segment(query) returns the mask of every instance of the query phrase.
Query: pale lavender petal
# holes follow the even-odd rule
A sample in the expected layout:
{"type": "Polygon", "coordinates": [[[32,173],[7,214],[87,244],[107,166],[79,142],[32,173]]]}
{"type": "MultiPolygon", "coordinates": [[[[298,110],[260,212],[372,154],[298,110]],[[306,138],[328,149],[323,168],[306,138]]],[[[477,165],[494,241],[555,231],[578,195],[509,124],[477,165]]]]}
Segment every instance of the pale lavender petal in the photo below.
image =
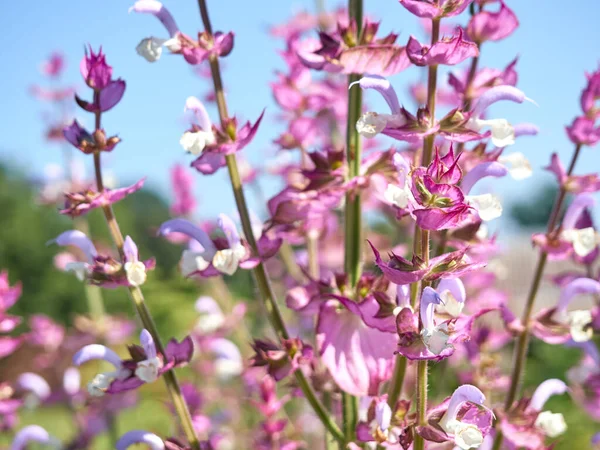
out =
{"type": "Polygon", "coordinates": [[[120,369],[122,367],[122,363],[121,359],[116,352],[105,346],[98,344],[93,344],[82,347],[73,357],[73,363],[75,366],[79,366],[91,360],[104,360],[112,364],[116,369],[120,369]]]}
{"type": "Polygon", "coordinates": [[[600,366],[600,352],[597,346],[593,340],[586,341],[582,342],[576,342],[571,340],[566,345],[573,347],[577,347],[583,349],[586,354],[596,363],[599,368],[600,366]]]}
{"type": "Polygon", "coordinates": [[[223,359],[242,364],[242,357],[238,347],[231,341],[227,339],[223,338],[218,338],[211,341],[209,346],[212,353],[219,359],[223,359]]]}
{"type": "Polygon", "coordinates": [[[375,409],[375,413],[376,421],[380,429],[384,431],[388,429],[391,423],[392,411],[386,400],[382,400],[377,403],[375,409]]]}
{"type": "Polygon", "coordinates": [[[373,89],[381,94],[390,108],[392,114],[396,114],[400,112],[400,104],[396,93],[390,82],[384,77],[377,75],[366,75],[358,81],[351,84],[349,87],[350,88],[356,84],[358,84],[362,90],[373,89]]]}
{"type": "Polygon", "coordinates": [[[436,291],[432,287],[427,286],[423,291],[421,298],[420,307],[420,314],[421,320],[423,327],[429,329],[433,329],[435,325],[434,322],[434,310],[435,306],[443,303],[440,297],[436,291]]]}
{"type": "Polygon", "coordinates": [[[240,245],[240,237],[235,224],[231,218],[224,214],[219,214],[218,223],[219,227],[221,228],[225,235],[229,244],[230,248],[234,248],[240,245]]]}
{"type": "Polygon", "coordinates": [[[480,96],[472,111],[472,117],[478,117],[491,105],[499,101],[506,100],[521,103],[527,99],[524,93],[519,89],[513,86],[507,85],[500,86],[496,86],[488,90],[480,96]]]}
{"type": "Polygon", "coordinates": [[[67,246],[72,245],[78,247],[86,256],[91,264],[98,253],[92,241],[82,232],[78,230],[71,230],[61,233],[55,240],[48,242],[50,243],[54,242],[61,246],[67,246]]]}
{"type": "Polygon", "coordinates": [[[130,445],[137,444],[145,444],[152,450],[165,450],[165,445],[162,439],[155,434],[142,430],[133,430],[126,433],[120,438],[116,444],[116,450],[127,450],[130,445]]]}
{"type": "Polygon", "coordinates": [[[407,285],[397,285],[396,298],[396,302],[399,307],[410,307],[410,285],[406,284],[407,285]]]}
{"type": "Polygon", "coordinates": [[[501,163],[495,162],[486,162],[479,164],[464,176],[461,183],[461,189],[465,195],[469,193],[473,186],[481,179],[485,177],[502,177],[508,174],[508,168],[501,163]]]}
{"type": "Polygon", "coordinates": [[[40,400],[44,400],[50,396],[51,390],[49,385],[44,378],[37,374],[28,372],[22,374],[17,378],[16,385],[18,389],[24,391],[31,392],[37,396],[40,400]]]}
{"type": "Polygon", "coordinates": [[[458,278],[447,278],[441,280],[437,287],[437,291],[441,293],[442,292],[448,290],[457,301],[463,304],[466,298],[466,293],[464,285],[462,281],[458,278]]]}
{"type": "Polygon", "coordinates": [[[583,212],[587,208],[591,208],[595,205],[595,201],[591,194],[584,193],[576,196],[571,203],[568,208],[563,219],[562,228],[567,230],[574,229],[577,221],[583,212]]]}
{"type": "Polygon", "coordinates": [[[591,440],[591,443],[594,444],[599,444],[600,442],[600,432],[594,434],[591,440]]]}
{"type": "Polygon", "coordinates": [[[539,132],[539,127],[531,123],[522,123],[513,125],[515,137],[524,136],[536,136],[539,132]]]}
{"type": "Polygon", "coordinates": [[[184,219],[173,219],[163,223],[158,230],[158,235],[164,235],[175,232],[182,233],[194,239],[201,244],[204,250],[211,253],[216,251],[215,246],[206,232],[193,224],[189,221],[184,219]]]}
{"type": "Polygon", "coordinates": [[[466,402],[473,403],[482,407],[486,398],[484,394],[476,387],[472,385],[465,384],[458,387],[451,396],[447,411],[445,415],[445,420],[448,421],[456,418],[461,406],[466,402]]]}
{"type": "Polygon", "coordinates": [[[43,444],[48,444],[51,440],[49,433],[43,428],[37,425],[31,425],[23,428],[16,434],[12,442],[11,446],[11,450],[25,450],[29,442],[35,442],[43,444]]]}
{"type": "Polygon", "coordinates": [[[111,81],[105,88],[101,90],[98,96],[98,106],[101,112],[105,112],[109,110],[115,106],[122,98],[124,94],[126,86],[126,82],[120,79],[111,81]]]}
{"type": "Polygon", "coordinates": [[[147,359],[152,359],[157,356],[155,343],[153,338],[149,331],[145,329],[143,329],[140,334],[140,342],[146,353],[147,359]]]}
{"type": "Polygon", "coordinates": [[[171,14],[159,1],[153,0],[139,0],[128,10],[142,13],[148,13],[154,15],[165,27],[171,37],[175,36],[179,31],[179,30],[171,14]]]}
{"type": "Polygon", "coordinates": [[[392,374],[394,358],[394,350],[397,346],[397,336],[392,333],[384,332],[365,326],[363,321],[356,312],[345,309],[340,310],[338,301],[328,301],[321,308],[317,325],[317,345],[324,364],[340,388],[344,391],[356,396],[376,395],[382,382],[388,380],[392,374]]]}
{"type": "Polygon", "coordinates": [[[565,393],[568,389],[567,385],[562,381],[558,379],[548,379],[540,384],[534,393],[532,397],[530,402],[529,407],[537,411],[541,411],[544,405],[549,398],[553,395],[559,395],[565,393]]]}
{"type": "Polygon", "coordinates": [[[187,98],[185,106],[184,111],[190,110],[194,112],[196,118],[199,126],[205,131],[211,131],[212,127],[212,123],[209,116],[207,111],[202,102],[196,97],[191,96],[187,98]]]}
{"type": "Polygon", "coordinates": [[[137,246],[131,238],[130,236],[126,236],[124,242],[123,249],[125,256],[125,260],[128,262],[138,262],[138,250],[137,246]]]}
{"type": "Polygon", "coordinates": [[[555,314],[566,311],[567,308],[572,299],[577,295],[582,294],[600,294],[600,282],[589,278],[579,278],[570,282],[562,289],[558,304],[557,305],[555,314]]]}
{"type": "Polygon", "coordinates": [[[79,371],[76,367],[70,367],[65,370],[63,377],[63,389],[67,394],[72,396],[78,393],[80,389],[81,385],[81,375],[79,371]]]}
{"type": "Polygon", "coordinates": [[[202,296],[197,299],[195,305],[195,309],[198,313],[203,314],[217,314],[221,315],[222,311],[218,304],[212,297],[206,296],[202,296]]]}

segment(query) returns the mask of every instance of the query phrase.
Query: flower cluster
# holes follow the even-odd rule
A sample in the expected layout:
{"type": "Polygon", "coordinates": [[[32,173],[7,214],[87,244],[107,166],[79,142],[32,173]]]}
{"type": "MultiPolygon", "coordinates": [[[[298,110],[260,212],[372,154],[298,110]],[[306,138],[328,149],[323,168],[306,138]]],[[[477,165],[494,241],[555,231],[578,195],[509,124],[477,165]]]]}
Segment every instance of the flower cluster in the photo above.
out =
{"type": "MultiPolygon", "coordinates": [[[[516,308],[502,266],[503,250],[489,226],[504,226],[502,201],[492,183],[507,176],[518,182],[534,173],[524,154],[509,149],[524,137],[537,135],[537,126],[493,115],[499,101],[530,114],[533,102],[517,84],[517,58],[500,68],[482,67],[481,56],[492,43],[509,37],[520,25],[515,12],[502,0],[399,0],[400,5],[424,24],[426,39],[381,33],[381,23],[362,13],[362,0],[350,0],[348,10],[300,14],[269,32],[282,42],[282,68],[270,83],[279,127],[272,140],[275,156],[261,167],[252,167],[242,158],[265,127],[264,110],[256,120],[243,122],[229,115],[219,62],[234,51],[234,33],[213,32],[206,1],[199,1],[203,29],[192,37],[179,29],[172,14],[157,0],[137,0],[129,11],[154,15],[166,29],[165,37],[145,37],[134,50],[150,63],[158,60],[164,51],[180,56],[215,86],[211,94],[181,100],[193,121],[179,137],[191,170],[176,160],[170,172],[172,189],[171,218],[148,226],[161,238],[184,248],[177,270],[197,300],[176,308],[182,322],[175,325],[183,337],[163,344],[152,314],[156,299],[146,302],[142,290],[166,282],[167,269],[148,279],[156,260],[143,260],[131,236],[123,235],[112,205],[143,188],[145,178],[128,187],[107,188],[101,158],[119,148],[120,139],[101,128],[103,114],[115,107],[124,95],[126,82],[115,78],[103,52],[87,48],[79,69],[92,99],[75,96],[76,104],[95,118],[91,132],[75,121],[63,129],[64,140],[94,162],[94,181],[71,173],[66,182],[41,191],[46,203],[62,203],[60,213],[72,218],[74,228],[49,241],[69,249],[55,258],[56,266],[85,282],[90,311],[67,329],[43,315],[31,316],[23,333],[20,318],[7,313],[21,295],[21,284],[9,285],[7,272],[0,273],[0,358],[11,358],[24,348],[36,351],[31,368],[0,386],[0,430],[15,430],[21,410],[62,402],[73,416],[75,436],[63,444],[37,424],[15,432],[11,448],[24,449],[31,442],[74,448],[94,448],[96,436],[109,434],[119,450],[141,443],[154,450],[296,449],[317,447],[413,449],[552,449],[568,430],[567,403],[545,406],[550,397],[566,394],[595,421],[600,421],[600,351],[595,340],[600,328],[600,283],[597,270],[600,236],[593,223],[594,193],[600,190],[598,173],[575,174],[579,154],[600,141],[599,110],[600,71],[588,75],[581,97],[581,113],[565,131],[575,148],[567,166],[554,153],[546,170],[555,175],[559,188],[546,230],[532,235],[533,251],[540,254],[530,286],[523,307],[516,308]],[[164,381],[169,397],[165,410],[176,426],[114,431],[118,413],[136,404],[138,392],[156,404],[152,382],[164,381]],[[198,218],[193,177],[213,174],[226,166],[238,214],[198,218]],[[580,359],[557,378],[544,379],[544,373],[531,374],[537,381],[521,388],[530,343],[539,341],[580,359]],[[129,295],[141,324],[138,345],[126,345],[137,326],[127,319],[107,315],[102,302],[102,288],[129,295]],[[280,177],[279,190],[268,199],[261,217],[248,209],[245,187],[263,176],[280,177]],[[415,84],[401,97],[388,78],[410,68],[426,73],[427,84],[415,84]],[[88,230],[86,214],[104,214],[114,250],[88,230]],[[384,112],[362,105],[378,94],[388,106],[384,112]],[[543,275],[547,265],[567,260],[550,278],[543,275]],[[542,305],[536,304],[542,282],[551,285],[542,305]],[[79,366],[90,381],[81,389],[79,366]],[[204,106],[216,102],[218,117],[204,106]],[[432,384],[439,395],[427,398],[432,384]],[[93,360],[96,375],[87,376],[93,360]]],[[[64,59],[54,54],[41,69],[51,79],[63,71],[64,59]]],[[[163,292],[162,302],[171,302],[172,282],[163,292]]],[[[599,444],[598,433],[589,442],[599,444]]]]}

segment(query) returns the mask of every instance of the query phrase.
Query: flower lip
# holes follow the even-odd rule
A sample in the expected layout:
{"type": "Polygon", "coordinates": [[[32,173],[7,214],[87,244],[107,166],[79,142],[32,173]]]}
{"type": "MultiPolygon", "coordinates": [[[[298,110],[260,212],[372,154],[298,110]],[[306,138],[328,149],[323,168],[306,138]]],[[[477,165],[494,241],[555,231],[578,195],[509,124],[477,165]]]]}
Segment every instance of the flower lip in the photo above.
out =
{"type": "Polygon", "coordinates": [[[166,448],[163,440],[155,434],[142,430],[131,430],[123,435],[116,444],[116,450],[127,450],[131,445],[140,443],[145,444],[152,450],[163,450],[166,448]]]}

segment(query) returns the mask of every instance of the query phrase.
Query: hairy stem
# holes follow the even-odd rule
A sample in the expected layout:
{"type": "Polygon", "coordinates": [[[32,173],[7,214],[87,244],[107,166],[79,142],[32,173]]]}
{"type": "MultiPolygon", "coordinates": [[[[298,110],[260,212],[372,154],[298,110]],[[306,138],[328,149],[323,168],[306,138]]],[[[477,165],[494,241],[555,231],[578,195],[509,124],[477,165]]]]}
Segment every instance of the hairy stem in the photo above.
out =
{"type": "MultiPolygon", "coordinates": [[[[530,330],[531,326],[530,321],[535,301],[539,288],[547,260],[547,252],[541,250],[540,254],[521,320],[524,329],[519,336],[513,352],[513,365],[510,386],[504,404],[504,410],[507,411],[513,404],[517,396],[520,386],[522,375],[524,371],[528,349],[530,330]]],[[[554,233],[557,226],[562,208],[567,192],[564,185],[561,186],[553,207],[549,220],[547,230],[547,235],[554,233]]],[[[573,172],[582,147],[579,144],[575,149],[568,169],[567,176],[571,176],[573,172]]],[[[503,436],[499,429],[494,442],[493,450],[499,450],[502,446],[503,436]]]]}
{"type": "MultiPolygon", "coordinates": [[[[270,280],[263,263],[259,263],[253,271],[255,281],[272,326],[280,339],[289,339],[289,335],[275,297],[270,280]]],[[[235,154],[230,154],[226,156],[226,161],[235,200],[242,225],[243,232],[254,254],[258,256],[258,246],[252,230],[251,222],[235,154]]],[[[294,374],[297,382],[309,403],[327,430],[341,445],[345,444],[344,436],[319,399],[302,371],[298,370],[294,374]]],[[[225,127],[229,117],[226,103],[218,58],[212,56],[209,60],[217,105],[222,126],[225,127]]],[[[206,32],[212,36],[212,27],[208,13],[206,0],[198,0],[201,16],[206,32]]]]}
{"type": "MultiPolygon", "coordinates": [[[[417,368],[417,422],[418,426],[426,426],[427,397],[428,385],[427,375],[428,371],[428,365],[426,360],[418,361],[417,368]]],[[[428,77],[427,108],[430,115],[431,125],[435,123],[436,94],[437,82],[437,66],[428,66],[428,77]]],[[[427,265],[429,264],[430,252],[430,232],[427,230],[419,230],[418,225],[416,228],[415,240],[420,239],[420,255],[427,265]]],[[[424,139],[424,144],[421,165],[426,167],[431,163],[432,159],[435,137],[435,132],[424,139]]],[[[432,28],[431,43],[432,47],[439,40],[440,28],[440,19],[432,19],[432,28]]],[[[417,433],[415,433],[414,450],[424,450],[424,439],[417,433]]],[[[424,280],[421,284],[422,290],[427,284],[424,280]]],[[[424,325],[419,320],[419,332],[424,325]]]]}
{"type": "MultiPolygon", "coordinates": [[[[361,275],[362,267],[361,254],[362,230],[361,198],[358,192],[348,191],[345,198],[344,222],[345,226],[344,241],[344,267],[353,291],[361,275]]],[[[361,75],[353,74],[348,77],[348,108],[346,134],[346,155],[348,167],[348,178],[351,179],[359,175],[361,160],[361,137],[356,128],[356,124],[360,117],[362,110],[362,91],[359,87],[350,88],[351,84],[359,80],[361,75]]],[[[354,440],[358,418],[357,399],[345,392],[342,395],[342,411],[344,432],[347,440],[354,440]]],[[[357,43],[360,39],[363,22],[363,0],[348,0],[349,19],[356,21],[357,37],[357,43]]]]}

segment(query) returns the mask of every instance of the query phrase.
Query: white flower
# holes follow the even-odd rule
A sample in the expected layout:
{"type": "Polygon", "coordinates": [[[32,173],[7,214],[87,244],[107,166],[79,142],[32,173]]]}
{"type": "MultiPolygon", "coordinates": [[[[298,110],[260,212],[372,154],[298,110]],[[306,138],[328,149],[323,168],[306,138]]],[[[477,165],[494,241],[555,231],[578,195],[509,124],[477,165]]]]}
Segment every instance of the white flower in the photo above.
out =
{"type": "Polygon", "coordinates": [[[195,328],[200,334],[209,334],[220,328],[225,322],[224,315],[217,313],[202,314],[196,323],[195,328]]]}
{"type": "Polygon", "coordinates": [[[113,373],[100,373],[95,376],[92,381],[88,382],[87,389],[90,395],[95,397],[99,397],[103,396],[110,385],[114,378],[113,373]]]}
{"type": "Polygon", "coordinates": [[[356,129],[359,134],[366,138],[372,138],[383,131],[389,122],[393,127],[399,127],[404,125],[405,121],[402,117],[397,115],[381,114],[374,112],[367,112],[360,117],[356,124],[356,129]]]}
{"type": "Polygon", "coordinates": [[[572,229],[564,230],[561,234],[561,236],[564,240],[572,243],[573,249],[578,256],[584,257],[593,251],[600,242],[600,235],[595,231],[593,227],[588,227],[581,229],[572,229]]]}
{"type": "Polygon", "coordinates": [[[454,435],[454,443],[462,450],[467,450],[473,448],[477,448],[482,444],[484,439],[481,431],[477,426],[459,421],[455,419],[453,419],[446,422],[440,422],[440,424],[447,433],[454,435]]]}
{"type": "Polygon", "coordinates": [[[489,234],[489,229],[487,225],[483,223],[481,223],[481,224],[477,231],[475,235],[478,239],[483,240],[487,238],[489,234]]]}
{"type": "Polygon", "coordinates": [[[184,133],[180,140],[181,146],[188,152],[194,155],[200,155],[203,150],[207,145],[211,145],[215,143],[215,137],[212,131],[206,131],[201,130],[193,132],[188,131],[184,133]]]}
{"type": "Polygon", "coordinates": [[[441,354],[444,350],[448,348],[453,348],[448,343],[449,336],[447,324],[444,323],[431,329],[425,328],[421,331],[421,336],[424,343],[429,350],[433,353],[437,355],[441,354]]]}
{"type": "Polygon", "coordinates": [[[229,379],[242,373],[243,369],[242,364],[238,361],[230,359],[224,358],[217,358],[215,361],[215,369],[216,373],[220,379],[225,380],[229,379]]]}
{"type": "Polygon", "coordinates": [[[459,317],[464,307],[464,303],[456,300],[456,299],[448,289],[439,293],[441,300],[442,298],[443,303],[436,306],[436,311],[441,314],[447,314],[453,317],[459,317]]]}
{"type": "Polygon", "coordinates": [[[538,416],[535,422],[535,425],[542,430],[543,433],[549,437],[553,438],[558,436],[562,434],[566,431],[567,427],[563,415],[559,413],[553,413],[550,411],[542,411],[538,416]]]}
{"type": "Polygon", "coordinates": [[[149,62],[154,62],[160,59],[162,52],[162,47],[166,41],[165,40],[153,37],[142,39],[136,48],[136,52],[145,59],[149,62]]]}
{"type": "Polygon", "coordinates": [[[162,368],[162,362],[158,357],[154,357],[137,363],[137,366],[135,372],[136,377],[147,383],[155,382],[158,377],[160,368],[162,368]]]}
{"type": "Polygon", "coordinates": [[[466,196],[467,203],[477,210],[477,211],[481,220],[486,221],[492,220],[501,216],[503,210],[502,205],[498,197],[488,193],[488,194],[466,196]]]}
{"type": "Polygon", "coordinates": [[[391,183],[387,185],[386,190],[384,194],[384,199],[389,203],[400,208],[406,208],[410,197],[411,193],[406,185],[402,188],[391,183]]]}
{"type": "Polygon", "coordinates": [[[128,283],[132,286],[139,286],[143,284],[146,280],[147,276],[146,272],[146,268],[143,262],[139,261],[135,261],[131,262],[125,262],[124,267],[127,277],[128,283]]]}
{"type": "Polygon", "coordinates": [[[80,281],[85,281],[86,275],[90,272],[88,264],[83,262],[70,262],[65,265],[65,271],[70,272],[74,272],[76,276],[80,281]]]}
{"type": "Polygon", "coordinates": [[[184,250],[182,256],[181,264],[181,268],[182,274],[186,277],[197,271],[202,271],[206,269],[210,264],[210,262],[206,261],[202,255],[204,254],[190,250],[184,250]]]}
{"type": "Polygon", "coordinates": [[[487,120],[476,118],[472,118],[467,123],[467,127],[474,131],[478,132],[484,127],[489,126],[491,131],[491,139],[494,146],[502,148],[515,143],[515,131],[513,126],[505,119],[491,119],[487,120]]]}
{"type": "Polygon", "coordinates": [[[516,152],[505,156],[500,157],[498,160],[501,163],[507,166],[509,173],[513,179],[518,180],[526,179],[532,175],[532,170],[531,166],[529,162],[526,158],[523,153],[516,152]]]}
{"type": "Polygon", "coordinates": [[[570,333],[574,342],[584,342],[590,340],[593,335],[593,331],[590,325],[592,321],[592,315],[590,310],[576,310],[568,313],[570,326],[570,333]]]}
{"type": "Polygon", "coordinates": [[[246,250],[241,244],[232,249],[226,249],[217,251],[213,257],[212,262],[213,266],[219,271],[228,275],[232,275],[237,269],[239,262],[246,254],[246,250]]]}
{"type": "Polygon", "coordinates": [[[383,116],[378,114],[374,112],[367,112],[360,117],[356,124],[356,129],[358,133],[364,137],[369,138],[373,138],[383,130],[387,124],[387,120],[383,116]]]}

